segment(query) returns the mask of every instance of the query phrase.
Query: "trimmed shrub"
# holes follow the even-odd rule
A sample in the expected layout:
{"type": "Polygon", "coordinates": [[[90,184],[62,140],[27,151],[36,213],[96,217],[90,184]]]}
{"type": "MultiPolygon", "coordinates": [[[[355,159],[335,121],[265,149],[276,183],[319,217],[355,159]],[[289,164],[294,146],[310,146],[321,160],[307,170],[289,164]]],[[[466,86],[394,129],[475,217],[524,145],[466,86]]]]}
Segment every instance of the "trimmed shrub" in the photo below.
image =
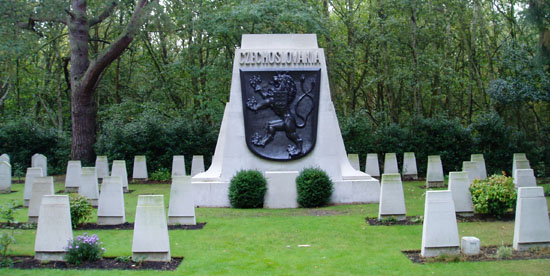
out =
{"type": "Polygon", "coordinates": [[[154,172],[153,172],[149,178],[152,180],[157,181],[167,181],[171,179],[171,171],[165,168],[162,168],[158,170],[154,172]]]}
{"type": "Polygon", "coordinates": [[[91,204],[86,197],[74,193],[69,194],[70,206],[71,219],[72,227],[75,228],[90,219],[92,214],[93,208],[91,204]]]}
{"type": "Polygon", "coordinates": [[[470,187],[475,213],[486,214],[500,218],[511,208],[515,208],[517,196],[512,177],[507,177],[503,175],[492,175],[487,179],[481,180],[476,178],[470,187]]]}
{"type": "Polygon", "coordinates": [[[267,190],[266,185],[266,180],[262,173],[256,170],[240,170],[231,180],[229,190],[229,197],[232,208],[263,208],[264,197],[267,190]]]}
{"type": "Polygon", "coordinates": [[[300,206],[306,208],[320,207],[329,203],[333,190],[333,184],[329,176],[322,170],[318,168],[307,168],[302,170],[296,180],[298,196],[298,202],[300,206]]]}
{"type": "Polygon", "coordinates": [[[84,232],[83,235],[77,236],[75,240],[70,240],[66,248],[67,252],[64,258],[68,263],[78,265],[84,262],[100,260],[105,250],[102,246],[103,243],[99,241],[99,239],[96,234],[89,236],[84,232]]]}

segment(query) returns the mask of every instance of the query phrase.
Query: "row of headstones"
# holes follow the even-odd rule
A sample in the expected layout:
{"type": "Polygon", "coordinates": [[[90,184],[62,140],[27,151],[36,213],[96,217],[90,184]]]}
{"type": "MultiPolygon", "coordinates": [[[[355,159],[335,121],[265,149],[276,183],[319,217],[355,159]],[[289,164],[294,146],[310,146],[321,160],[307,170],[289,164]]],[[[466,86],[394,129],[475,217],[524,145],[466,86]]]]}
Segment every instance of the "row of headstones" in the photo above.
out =
{"type": "MultiPolygon", "coordinates": [[[[139,195],[135,218],[132,251],[134,260],[157,261],[171,261],[168,229],[168,225],[196,225],[194,201],[191,186],[190,177],[184,176],[175,176],[172,183],[168,213],[168,220],[165,218],[164,195],[139,195]]],[[[40,190],[49,190],[41,195],[34,193],[29,210],[29,220],[32,207],[37,213],[37,231],[35,239],[35,258],[39,260],[62,260],[66,251],[65,246],[73,237],[71,225],[70,211],[68,195],[53,195],[53,177],[39,177],[35,187],[40,186],[40,190]]],[[[97,225],[116,225],[125,223],[125,217],[124,200],[121,176],[108,176],[103,179],[99,201],[97,225]]]]}
{"type": "MultiPolygon", "coordinates": [[[[132,178],[137,179],[148,179],[148,174],[146,156],[135,156],[134,161],[133,170],[133,174],[132,178]]],[[[185,160],[183,155],[178,155],[173,157],[171,176],[186,176],[185,160]]],[[[108,160],[107,156],[97,156],[95,164],[98,171],[98,177],[101,178],[109,175],[108,160]]],[[[191,170],[191,176],[195,176],[195,175],[205,171],[204,161],[204,157],[201,155],[193,155],[191,170]]],[[[112,162],[114,168],[114,162],[120,162],[124,160],[116,160],[112,162]]]]}
{"type": "MultiPolygon", "coordinates": [[[[12,168],[10,162],[10,158],[8,154],[5,153],[0,156],[0,193],[11,193],[12,175],[12,168]]],[[[40,168],[43,176],[47,176],[47,159],[44,155],[38,154],[34,154],[31,159],[31,166],[36,168],[40,168]]]]}

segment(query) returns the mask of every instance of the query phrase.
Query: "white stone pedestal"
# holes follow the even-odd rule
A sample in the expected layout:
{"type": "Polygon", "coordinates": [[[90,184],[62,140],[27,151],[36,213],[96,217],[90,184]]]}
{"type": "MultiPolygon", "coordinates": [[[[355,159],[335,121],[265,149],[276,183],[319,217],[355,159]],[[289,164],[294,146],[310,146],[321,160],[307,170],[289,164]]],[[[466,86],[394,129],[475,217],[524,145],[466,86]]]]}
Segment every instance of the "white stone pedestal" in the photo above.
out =
{"type": "Polygon", "coordinates": [[[193,192],[191,184],[191,176],[173,176],[172,181],[168,214],[168,224],[171,225],[196,225],[195,212],[195,205],[193,192]]]}
{"type": "Polygon", "coordinates": [[[95,166],[97,170],[97,174],[98,178],[102,178],[106,177],[110,175],[107,156],[98,156],[96,157],[95,166]]]}
{"type": "Polygon", "coordinates": [[[382,177],[380,197],[379,210],[379,214],[378,218],[379,220],[390,217],[395,217],[399,220],[406,220],[406,211],[405,202],[401,177],[399,173],[395,173],[393,174],[383,174],[382,177]]]}
{"type": "Polygon", "coordinates": [[[31,167],[38,167],[42,168],[42,171],[43,175],[41,176],[46,176],[48,175],[47,162],[47,157],[41,154],[36,153],[36,154],[33,155],[31,161],[31,167]]]}
{"type": "Polygon", "coordinates": [[[82,173],[81,161],[76,161],[72,160],[68,162],[67,166],[65,182],[65,191],[69,193],[70,192],[78,192],[81,180],[80,177],[82,173]]]}
{"type": "Polygon", "coordinates": [[[204,161],[204,157],[201,155],[194,155],[192,161],[191,172],[191,176],[194,176],[205,171],[204,161]]]}
{"type": "Polygon", "coordinates": [[[439,155],[430,155],[432,156],[428,156],[428,160],[426,180],[426,187],[430,188],[433,187],[440,187],[444,186],[444,176],[442,164],[441,159],[439,155]]]}
{"type": "Polygon", "coordinates": [[[452,195],[450,191],[427,191],[426,196],[423,227],[421,256],[426,257],[435,257],[444,254],[450,255],[459,253],[459,237],[452,195]]]}
{"type": "Polygon", "coordinates": [[[177,176],[186,176],[185,160],[183,155],[178,155],[180,156],[173,156],[172,168],[172,172],[171,173],[172,177],[177,176]]]}
{"type": "Polygon", "coordinates": [[[0,193],[9,193],[11,192],[12,178],[12,171],[11,166],[8,162],[4,161],[0,161],[0,193]]]}
{"type": "Polygon", "coordinates": [[[128,177],[127,173],[125,160],[114,160],[112,166],[111,172],[111,176],[117,176],[121,177],[122,185],[124,193],[125,192],[129,192],[128,177]]]}
{"type": "Polygon", "coordinates": [[[473,206],[471,195],[469,188],[470,186],[467,172],[449,172],[449,190],[451,191],[456,213],[462,216],[473,216],[474,211],[473,206]]]}
{"type": "Polygon", "coordinates": [[[536,179],[534,175],[534,171],[531,169],[520,169],[516,170],[516,176],[514,179],[514,183],[516,188],[523,187],[535,187],[537,186],[536,181],[536,179]]]}
{"type": "Polygon", "coordinates": [[[32,168],[27,168],[26,177],[25,176],[24,195],[24,202],[23,207],[28,207],[32,192],[32,188],[34,181],[35,177],[42,177],[43,175],[42,168],[39,167],[35,168],[30,167],[32,168]]]}
{"type": "Polygon", "coordinates": [[[417,174],[417,169],[416,160],[414,152],[406,152],[404,153],[403,162],[403,171],[402,169],[403,180],[417,180],[418,178],[417,174]]]}
{"type": "Polygon", "coordinates": [[[298,208],[297,198],[297,194],[296,179],[299,173],[298,171],[266,171],[264,175],[267,181],[267,190],[265,195],[264,204],[264,208],[298,208]]]}
{"type": "Polygon", "coordinates": [[[522,251],[535,247],[550,247],[550,222],[548,214],[548,208],[546,199],[544,196],[544,191],[542,187],[520,187],[518,190],[518,195],[516,208],[513,244],[514,249],[522,251]]]}
{"type": "Polygon", "coordinates": [[[367,156],[366,161],[365,172],[369,175],[376,178],[380,178],[380,172],[378,159],[378,155],[375,153],[368,153],[367,156]]]}
{"type": "Polygon", "coordinates": [[[487,174],[485,162],[483,154],[472,154],[471,157],[471,161],[477,162],[478,168],[479,177],[482,179],[486,179],[487,178],[487,174]]]}
{"type": "Polygon", "coordinates": [[[132,259],[135,261],[139,259],[146,261],[161,261],[168,262],[171,260],[168,228],[164,208],[164,199],[163,195],[139,195],[136,210],[132,248],[132,259]]]}
{"type": "Polygon", "coordinates": [[[28,216],[28,223],[37,223],[42,199],[46,195],[55,195],[54,188],[54,182],[53,177],[36,177],[33,184],[30,202],[29,201],[28,216]]]}
{"type": "Polygon", "coordinates": [[[125,221],[125,213],[123,189],[122,184],[122,180],[120,176],[108,176],[103,178],[103,181],[101,187],[101,191],[98,202],[98,208],[97,215],[98,213],[97,224],[100,225],[114,225],[123,224],[125,221]]]}
{"type": "Polygon", "coordinates": [[[81,175],[81,185],[79,189],[79,194],[83,196],[87,197],[93,207],[97,207],[98,205],[99,194],[98,181],[97,172],[95,167],[83,167],[81,175]]]}
{"type": "Polygon", "coordinates": [[[133,174],[132,178],[135,179],[146,179],[148,178],[148,174],[146,162],[146,156],[135,156],[133,166],[133,174]]]}
{"type": "Polygon", "coordinates": [[[40,208],[35,240],[35,259],[43,261],[63,261],[63,258],[66,252],[65,248],[68,244],[69,240],[73,240],[69,202],[69,199],[67,195],[47,195],[42,197],[42,203],[40,208]]]}

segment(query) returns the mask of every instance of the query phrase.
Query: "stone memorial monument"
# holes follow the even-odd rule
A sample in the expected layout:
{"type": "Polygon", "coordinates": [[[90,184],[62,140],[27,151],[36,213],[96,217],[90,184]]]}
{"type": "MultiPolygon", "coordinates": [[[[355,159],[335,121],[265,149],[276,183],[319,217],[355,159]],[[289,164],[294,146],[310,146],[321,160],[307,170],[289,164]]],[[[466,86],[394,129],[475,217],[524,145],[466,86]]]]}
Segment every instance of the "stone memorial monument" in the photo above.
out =
{"type": "Polygon", "coordinates": [[[390,217],[394,217],[398,220],[406,220],[406,209],[402,183],[400,173],[394,173],[392,174],[383,174],[382,176],[380,196],[379,213],[378,219],[381,220],[390,217]]]}
{"type": "Polygon", "coordinates": [[[97,170],[97,174],[98,178],[102,178],[106,177],[110,175],[107,156],[98,156],[96,157],[95,166],[97,170]]]}
{"type": "Polygon", "coordinates": [[[350,163],[355,170],[360,170],[359,154],[348,154],[348,159],[350,163]]]}
{"type": "Polygon", "coordinates": [[[428,156],[428,161],[426,177],[426,187],[430,188],[433,187],[440,187],[444,186],[444,174],[441,159],[439,155],[430,155],[432,156],[428,156]]]}
{"type": "Polygon", "coordinates": [[[449,183],[448,188],[450,192],[451,190],[456,213],[462,216],[473,216],[474,211],[472,199],[471,194],[469,188],[470,184],[467,172],[449,172],[449,183]]]}
{"type": "Polygon", "coordinates": [[[133,179],[146,179],[148,178],[148,174],[146,162],[146,156],[135,156],[133,166],[133,179]]]}
{"type": "Polygon", "coordinates": [[[42,261],[63,261],[63,260],[69,240],[73,239],[69,201],[68,195],[48,195],[43,196],[39,214],[35,240],[35,259],[42,261]]]}
{"type": "Polygon", "coordinates": [[[515,188],[524,187],[535,187],[537,186],[536,179],[534,175],[534,171],[531,169],[519,169],[517,170],[516,171],[516,178],[513,179],[515,186],[515,188]]]}
{"type": "Polygon", "coordinates": [[[0,193],[9,193],[11,192],[12,178],[12,171],[11,166],[8,162],[4,161],[0,161],[0,193]]]}
{"type": "Polygon", "coordinates": [[[119,176],[111,176],[109,177],[104,177],[101,187],[101,191],[98,202],[97,221],[97,225],[114,225],[123,224],[125,221],[125,216],[124,197],[122,183],[122,178],[119,176]]]}
{"type": "Polygon", "coordinates": [[[534,247],[550,247],[550,222],[548,214],[548,210],[547,201],[544,195],[544,191],[542,187],[520,187],[518,190],[518,194],[516,206],[513,246],[514,250],[527,250],[534,247]]]}
{"type": "Polygon", "coordinates": [[[186,173],[185,160],[183,155],[178,155],[180,156],[173,156],[172,168],[172,172],[171,173],[172,177],[177,176],[186,176],[186,173]]]}
{"type": "Polygon", "coordinates": [[[191,176],[173,176],[172,181],[169,206],[168,213],[168,224],[171,225],[196,225],[195,211],[194,196],[192,192],[191,180],[191,176]]]}
{"type": "Polygon", "coordinates": [[[376,178],[380,178],[380,172],[378,159],[378,155],[375,153],[368,153],[367,155],[365,168],[365,172],[369,175],[376,178]]]}
{"type": "Polygon", "coordinates": [[[387,153],[385,154],[384,167],[384,174],[399,173],[397,158],[395,153],[387,153]]]}
{"type": "Polygon", "coordinates": [[[171,261],[168,227],[165,215],[164,206],[164,195],[139,195],[136,210],[132,248],[132,258],[135,262],[136,260],[151,261],[162,261],[167,262],[171,261]]]}
{"type": "Polygon", "coordinates": [[[111,176],[117,176],[121,177],[124,192],[129,192],[128,178],[127,173],[125,160],[114,160],[112,166],[111,172],[111,176]]]}
{"type": "Polygon", "coordinates": [[[38,167],[34,168],[30,167],[32,168],[27,168],[26,177],[25,176],[24,195],[24,202],[23,207],[28,207],[31,196],[33,183],[34,183],[34,179],[37,177],[42,177],[43,175],[42,168],[38,167]]]}
{"type": "Polygon", "coordinates": [[[66,175],[65,180],[65,191],[68,192],[78,192],[80,185],[80,181],[81,181],[80,177],[82,173],[81,161],[69,161],[67,165],[66,175]]]}
{"type": "Polygon", "coordinates": [[[192,177],[204,172],[205,170],[204,161],[204,157],[201,155],[193,155],[192,162],[191,171],[191,175],[192,177]]]}
{"type": "Polygon", "coordinates": [[[334,183],[335,194],[332,198],[332,203],[350,203],[354,198],[352,194],[353,186],[364,185],[364,190],[368,190],[368,197],[357,202],[376,202],[378,197],[379,182],[368,175],[353,168],[347,157],[334,107],[331,98],[324,51],[318,47],[316,34],[256,34],[242,36],[241,47],[235,50],[230,97],[225,109],[217,144],[210,168],[206,172],[195,175],[192,179],[193,189],[197,191],[197,206],[229,206],[226,199],[230,179],[241,169],[257,169],[263,172],[290,171],[298,171],[310,167],[318,167],[326,172],[334,183]]]}
{"type": "Polygon", "coordinates": [[[460,244],[456,216],[451,191],[427,191],[426,195],[423,226],[421,256],[426,257],[436,257],[442,254],[451,255],[459,254],[459,248],[460,244]]]}
{"type": "Polygon", "coordinates": [[[486,167],[484,158],[483,154],[472,154],[471,157],[471,161],[477,162],[478,168],[479,177],[482,179],[486,179],[487,177],[486,167]]]}
{"type": "Polygon", "coordinates": [[[38,167],[42,168],[42,171],[43,175],[41,176],[46,176],[48,175],[47,166],[47,157],[41,154],[36,153],[36,154],[33,155],[31,159],[31,167],[38,167]]]}
{"type": "Polygon", "coordinates": [[[98,182],[97,172],[95,167],[83,167],[81,174],[81,185],[79,189],[79,194],[86,197],[94,208],[98,206],[99,193],[98,182]]]}
{"type": "Polygon", "coordinates": [[[403,162],[403,168],[402,170],[403,180],[417,180],[418,178],[417,173],[417,169],[416,160],[414,152],[406,152],[404,153],[403,162]]]}
{"type": "Polygon", "coordinates": [[[54,182],[53,177],[36,177],[33,184],[32,189],[31,198],[29,202],[28,215],[28,223],[37,223],[40,209],[41,203],[43,196],[50,195],[55,195],[54,188],[54,182]]]}

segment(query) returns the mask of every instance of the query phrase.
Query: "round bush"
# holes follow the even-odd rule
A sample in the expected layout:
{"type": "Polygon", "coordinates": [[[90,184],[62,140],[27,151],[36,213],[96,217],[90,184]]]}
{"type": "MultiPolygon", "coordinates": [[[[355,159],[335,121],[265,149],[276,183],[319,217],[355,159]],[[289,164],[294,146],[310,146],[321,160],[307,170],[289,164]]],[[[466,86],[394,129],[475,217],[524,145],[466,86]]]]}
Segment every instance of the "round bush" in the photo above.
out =
{"type": "Polygon", "coordinates": [[[262,174],[256,170],[241,170],[231,179],[229,191],[229,197],[232,207],[237,208],[262,208],[266,191],[266,180],[262,174]]]}
{"type": "Polygon", "coordinates": [[[69,194],[70,207],[71,219],[72,227],[75,228],[79,226],[92,217],[93,208],[91,204],[86,197],[74,193],[69,194]]]}
{"type": "Polygon", "coordinates": [[[483,180],[475,179],[473,183],[470,187],[475,213],[486,214],[500,218],[511,208],[515,208],[517,195],[512,178],[501,175],[495,175],[483,180]]]}
{"type": "Polygon", "coordinates": [[[296,178],[296,182],[298,195],[298,202],[301,207],[309,208],[314,207],[318,207],[326,205],[329,201],[333,191],[333,184],[330,178],[323,170],[316,168],[306,168],[300,172],[300,175],[296,178]]]}

